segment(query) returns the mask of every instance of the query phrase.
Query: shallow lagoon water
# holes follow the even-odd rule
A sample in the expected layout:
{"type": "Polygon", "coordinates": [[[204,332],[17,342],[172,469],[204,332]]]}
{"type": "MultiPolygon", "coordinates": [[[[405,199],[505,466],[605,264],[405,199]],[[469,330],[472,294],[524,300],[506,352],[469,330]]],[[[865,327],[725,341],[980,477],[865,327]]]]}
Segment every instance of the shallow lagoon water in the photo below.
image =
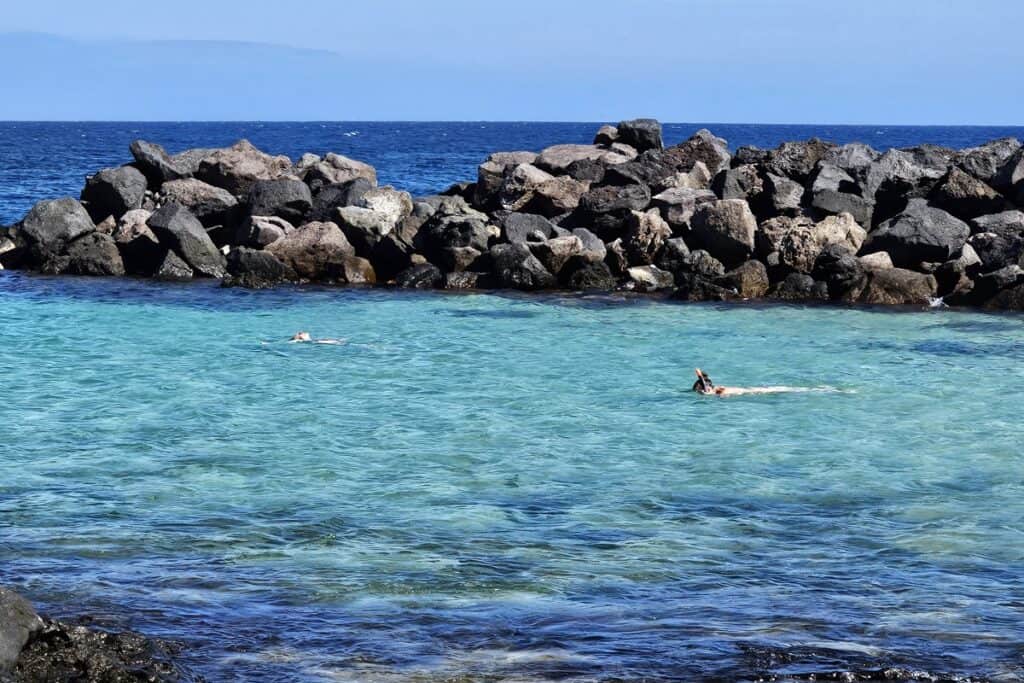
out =
{"type": "Polygon", "coordinates": [[[423,294],[376,290],[286,289],[256,292],[114,280],[31,277],[0,273],[0,366],[3,370],[0,500],[0,581],[26,591],[44,610],[183,641],[187,666],[212,680],[435,680],[459,674],[521,679],[735,679],[891,665],[1012,680],[1024,679],[1024,464],[1020,418],[1024,318],[956,312],[890,312],[802,306],[680,305],[643,299],[423,294]],[[712,400],[687,392],[697,364],[721,384],[829,387],[829,391],[712,400]],[[347,339],[345,346],[292,345],[282,341],[298,330],[347,339]]]}

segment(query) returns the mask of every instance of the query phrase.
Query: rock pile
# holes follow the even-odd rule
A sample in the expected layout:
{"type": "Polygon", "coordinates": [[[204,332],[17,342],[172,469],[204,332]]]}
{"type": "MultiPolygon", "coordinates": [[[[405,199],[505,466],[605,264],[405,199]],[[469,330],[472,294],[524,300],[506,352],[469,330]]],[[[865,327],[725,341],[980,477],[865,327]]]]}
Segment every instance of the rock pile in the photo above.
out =
{"type": "Polygon", "coordinates": [[[161,146],[138,140],[130,146],[135,162],[90,176],[80,197],[39,202],[20,223],[0,234],[0,266],[56,273],[141,276],[172,280],[208,277],[251,288],[296,281],[429,288],[663,292],[688,301],[763,298],[919,305],[938,297],[954,305],[1024,310],[1024,150],[1017,139],[1003,139],[961,151],[926,145],[880,153],[861,143],[839,145],[817,140],[784,143],[772,151],[742,146],[733,155],[726,142],[704,129],[680,144],[665,148],[659,122],[643,119],[600,128],[592,145],[560,144],[538,152],[498,152],[481,163],[476,181],[455,185],[443,194],[417,198],[389,186],[379,186],[372,166],[335,154],[303,156],[298,162],[264,153],[244,140],[227,149],[197,149],[170,156],[161,146]]]}

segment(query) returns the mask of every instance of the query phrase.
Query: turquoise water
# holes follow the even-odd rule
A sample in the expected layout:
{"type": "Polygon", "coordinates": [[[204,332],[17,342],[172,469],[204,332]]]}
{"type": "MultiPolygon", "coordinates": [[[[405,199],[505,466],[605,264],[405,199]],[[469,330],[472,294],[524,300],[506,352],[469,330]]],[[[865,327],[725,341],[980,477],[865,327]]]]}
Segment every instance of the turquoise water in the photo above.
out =
{"type": "Polygon", "coordinates": [[[237,291],[203,284],[176,287],[124,280],[55,279],[0,273],[0,426],[0,583],[15,584],[45,609],[183,641],[186,665],[213,680],[435,680],[458,674],[521,679],[726,679],[888,665],[1024,680],[1024,462],[1020,424],[1024,319],[945,311],[900,313],[833,308],[679,305],[642,300],[403,293],[378,290],[237,291]],[[687,392],[697,364],[721,384],[826,387],[830,390],[715,400],[687,392]],[[281,341],[299,329],[348,340],[345,346],[290,345],[281,341]]]}

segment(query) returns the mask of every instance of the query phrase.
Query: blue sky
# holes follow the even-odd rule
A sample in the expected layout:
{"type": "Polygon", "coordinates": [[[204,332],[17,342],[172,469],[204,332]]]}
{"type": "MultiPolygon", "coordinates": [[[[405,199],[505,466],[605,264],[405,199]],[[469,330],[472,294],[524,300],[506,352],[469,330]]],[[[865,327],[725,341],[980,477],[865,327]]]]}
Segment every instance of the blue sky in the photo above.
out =
{"type": "Polygon", "coordinates": [[[6,5],[0,20],[0,56],[7,72],[0,82],[0,119],[492,120],[609,120],[642,115],[669,121],[796,123],[1024,124],[1024,87],[1019,66],[1024,62],[1024,1],[974,0],[970,3],[923,0],[840,2],[829,0],[518,0],[513,3],[457,0],[348,3],[340,0],[304,0],[299,3],[258,0],[178,0],[173,4],[108,1],[37,0],[6,5]]]}

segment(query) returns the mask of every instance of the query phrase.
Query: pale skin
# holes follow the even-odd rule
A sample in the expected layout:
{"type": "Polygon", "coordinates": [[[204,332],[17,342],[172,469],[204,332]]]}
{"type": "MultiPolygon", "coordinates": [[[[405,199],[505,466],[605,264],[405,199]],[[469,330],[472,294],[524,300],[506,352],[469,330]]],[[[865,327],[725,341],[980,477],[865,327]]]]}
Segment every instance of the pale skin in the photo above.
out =
{"type": "Polygon", "coordinates": [[[304,331],[299,331],[289,341],[289,343],[309,343],[331,345],[340,345],[346,341],[342,339],[313,339],[309,333],[304,331]]]}
{"type": "Polygon", "coordinates": [[[714,386],[707,374],[703,372],[700,368],[696,368],[697,381],[692,390],[703,395],[712,395],[721,397],[725,397],[758,394],[771,394],[792,392],[794,389],[790,387],[757,387],[747,388],[725,387],[718,387],[714,386]]]}

